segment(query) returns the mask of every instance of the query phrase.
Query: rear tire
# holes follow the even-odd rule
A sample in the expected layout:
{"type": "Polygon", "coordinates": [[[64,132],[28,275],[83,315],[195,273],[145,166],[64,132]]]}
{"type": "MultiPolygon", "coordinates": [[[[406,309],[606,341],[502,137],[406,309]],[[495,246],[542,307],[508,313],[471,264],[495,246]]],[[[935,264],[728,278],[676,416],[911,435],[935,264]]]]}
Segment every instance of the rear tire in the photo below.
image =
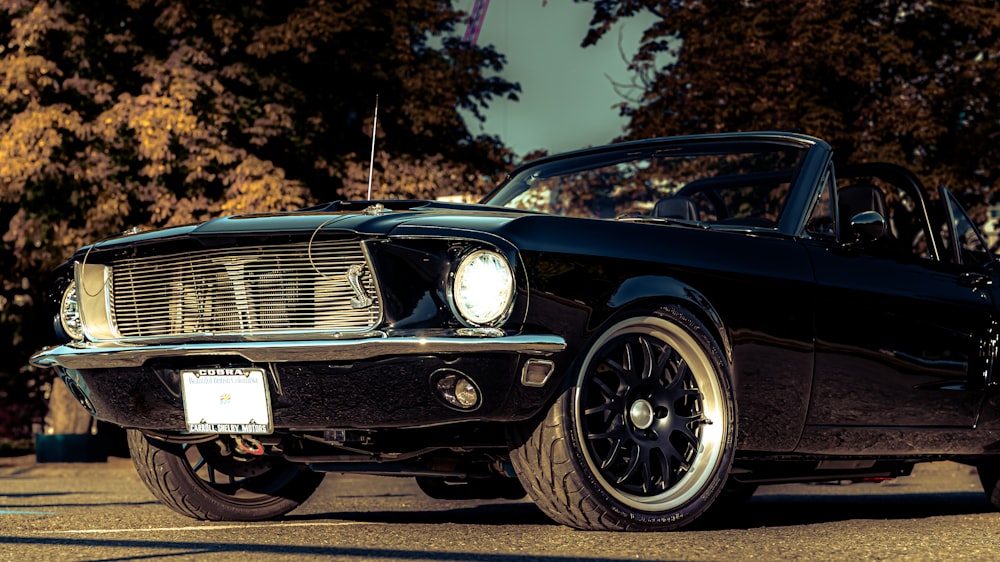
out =
{"type": "Polygon", "coordinates": [[[691,523],[708,509],[724,488],[732,462],[736,439],[736,410],[728,368],[722,350],[700,322],[682,308],[673,306],[617,321],[598,336],[580,362],[572,383],[558,398],[542,420],[514,427],[509,434],[512,462],[529,495],[545,513],[558,522],[578,529],[656,531],[676,529],[691,523]]]}
{"type": "Polygon", "coordinates": [[[133,462],[142,481],[158,500],[178,513],[200,520],[256,521],[280,517],[297,507],[313,493],[322,481],[324,475],[276,457],[249,457],[232,452],[222,440],[193,444],[170,443],[147,436],[137,430],[127,430],[127,440],[133,462]]]}

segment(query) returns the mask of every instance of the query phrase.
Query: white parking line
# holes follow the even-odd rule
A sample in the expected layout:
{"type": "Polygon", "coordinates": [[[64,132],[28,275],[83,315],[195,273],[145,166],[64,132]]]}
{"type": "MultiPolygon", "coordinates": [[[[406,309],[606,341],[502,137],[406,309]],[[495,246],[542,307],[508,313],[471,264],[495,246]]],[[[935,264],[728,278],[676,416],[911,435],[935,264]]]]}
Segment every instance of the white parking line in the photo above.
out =
{"type": "Polygon", "coordinates": [[[281,522],[269,523],[254,523],[218,525],[209,524],[195,526],[148,528],[104,529],[88,529],[53,531],[41,531],[40,534],[101,534],[124,533],[160,532],[181,531],[249,529],[293,527],[325,527],[355,525],[380,525],[384,523],[355,521],[345,521],[341,522],[299,522],[285,523],[281,522]]]}

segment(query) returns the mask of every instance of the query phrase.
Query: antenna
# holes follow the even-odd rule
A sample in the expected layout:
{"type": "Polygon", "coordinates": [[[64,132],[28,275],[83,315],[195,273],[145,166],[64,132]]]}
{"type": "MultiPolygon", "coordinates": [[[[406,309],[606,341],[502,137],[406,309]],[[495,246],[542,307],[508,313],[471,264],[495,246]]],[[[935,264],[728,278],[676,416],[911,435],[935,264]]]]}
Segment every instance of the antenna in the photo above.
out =
{"type": "Polygon", "coordinates": [[[372,143],[370,162],[368,185],[368,201],[371,201],[372,180],[374,161],[375,144],[377,127],[378,97],[378,93],[376,97],[374,118],[373,120],[372,143]]]}
{"type": "Polygon", "coordinates": [[[473,6],[468,19],[468,24],[464,35],[462,41],[468,45],[475,46],[489,5],[489,0],[476,0],[473,6]]]}

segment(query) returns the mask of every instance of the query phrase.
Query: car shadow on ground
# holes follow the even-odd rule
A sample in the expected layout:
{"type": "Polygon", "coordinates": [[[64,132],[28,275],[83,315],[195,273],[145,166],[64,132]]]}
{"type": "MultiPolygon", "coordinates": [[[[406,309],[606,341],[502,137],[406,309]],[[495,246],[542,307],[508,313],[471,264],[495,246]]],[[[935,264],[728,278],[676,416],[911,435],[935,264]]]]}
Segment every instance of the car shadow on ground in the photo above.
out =
{"type": "Polygon", "coordinates": [[[905,493],[885,494],[881,493],[842,495],[814,495],[780,494],[756,496],[742,505],[713,510],[699,521],[693,528],[705,530],[742,530],[765,527],[782,527],[821,524],[843,521],[875,519],[880,520],[912,520],[932,517],[992,513],[994,509],[982,492],[963,492],[931,493],[905,493]]]}
{"type": "MultiPolygon", "coordinates": [[[[982,492],[949,492],[945,493],[908,493],[882,494],[878,493],[844,496],[783,494],[754,497],[744,504],[713,510],[686,529],[691,530],[742,530],[765,527],[786,527],[868,519],[889,520],[896,519],[903,520],[945,516],[985,514],[995,512],[982,492]]],[[[514,525],[557,525],[530,502],[503,502],[448,508],[443,502],[441,510],[336,511],[286,516],[285,520],[293,521],[342,520],[392,524],[453,524],[495,526],[514,525]]]]}
{"type": "MultiPolygon", "coordinates": [[[[504,502],[449,508],[447,503],[440,502],[443,508],[439,510],[347,511],[314,513],[301,515],[293,513],[283,519],[291,521],[341,520],[393,524],[454,524],[495,526],[522,525],[556,525],[553,521],[543,514],[534,504],[525,502],[504,502]]],[[[453,502],[457,504],[466,502],[453,502]]]]}

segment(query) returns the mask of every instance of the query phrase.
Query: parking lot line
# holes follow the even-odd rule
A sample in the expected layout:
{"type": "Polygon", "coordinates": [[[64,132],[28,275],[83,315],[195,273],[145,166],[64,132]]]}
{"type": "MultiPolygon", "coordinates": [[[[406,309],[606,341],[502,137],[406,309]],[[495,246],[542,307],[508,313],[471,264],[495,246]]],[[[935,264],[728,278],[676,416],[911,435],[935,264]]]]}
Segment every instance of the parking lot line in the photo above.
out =
{"type": "Polygon", "coordinates": [[[353,525],[381,525],[385,523],[355,521],[339,521],[335,522],[283,522],[228,524],[220,525],[211,524],[174,527],[107,529],[85,529],[54,531],[43,531],[39,534],[102,534],[125,533],[162,532],[182,531],[252,529],[291,527],[329,527],[353,525]]]}

